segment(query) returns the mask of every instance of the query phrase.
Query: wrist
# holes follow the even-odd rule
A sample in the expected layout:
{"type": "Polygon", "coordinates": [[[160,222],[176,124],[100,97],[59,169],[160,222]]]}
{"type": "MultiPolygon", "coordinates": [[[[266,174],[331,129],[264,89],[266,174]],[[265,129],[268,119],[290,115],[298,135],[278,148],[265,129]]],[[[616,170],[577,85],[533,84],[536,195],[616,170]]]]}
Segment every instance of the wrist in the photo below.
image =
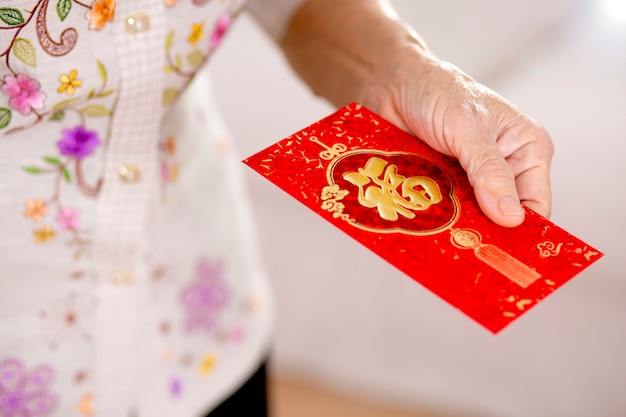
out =
{"type": "Polygon", "coordinates": [[[386,2],[378,0],[308,0],[294,15],[286,31],[281,43],[287,58],[297,72],[316,94],[321,95],[338,107],[353,101],[363,102],[379,93],[383,94],[389,83],[395,76],[396,62],[402,59],[403,55],[420,55],[424,60],[430,55],[425,44],[413,30],[396,16],[393,10],[386,2]]]}

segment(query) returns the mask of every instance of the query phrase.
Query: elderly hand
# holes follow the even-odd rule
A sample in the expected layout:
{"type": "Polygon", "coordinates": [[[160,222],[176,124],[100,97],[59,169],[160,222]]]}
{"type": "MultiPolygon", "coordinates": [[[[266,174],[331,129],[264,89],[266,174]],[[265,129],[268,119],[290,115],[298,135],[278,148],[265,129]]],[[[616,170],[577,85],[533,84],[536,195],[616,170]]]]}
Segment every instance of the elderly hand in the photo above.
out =
{"type": "Polygon", "coordinates": [[[510,227],[518,225],[524,220],[524,214],[519,201],[545,217],[550,216],[551,202],[549,171],[554,148],[548,132],[497,94],[469,77],[451,64],[439,61],[423,50],[421,46],[406,47],[395,62],[390,62],[388,71],[381,74],[379,79],[365,88],[361,102],[365,105],[400,127],[414,134],[438,151],[457,158],[467,173],[479,204],[484,213],[496,223],[510,227]]]}
{"type": "Polygon", "coordinates": [[[414,134],[438,151],[457,158],[467,173],[481,208],[487,216],[500,225],[511,227],[521,224],[525,216],[520,202],[546,217],[550,215],[551,205],[549,169],[553,151],[552,140],[544,129],[497,94],[472,79],[455,67],[434,57],[417,34],[398,17],[387,0],[307,0],[292,17],[281,44],[292,66],[314,91],[339,106],[356,100],[400,127],[414,134]]]}

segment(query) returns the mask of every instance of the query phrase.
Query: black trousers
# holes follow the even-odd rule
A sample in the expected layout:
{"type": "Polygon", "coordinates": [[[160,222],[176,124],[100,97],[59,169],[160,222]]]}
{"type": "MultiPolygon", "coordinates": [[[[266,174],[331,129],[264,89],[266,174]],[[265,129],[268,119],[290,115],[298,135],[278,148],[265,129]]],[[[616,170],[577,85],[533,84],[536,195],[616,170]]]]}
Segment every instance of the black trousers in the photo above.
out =
{"type": "Polygon", "coordinates": [[[215,409],[209,413],[206,417],[268,417],[267,396],[267,385],[266,362],[264,362],[251,378],[236,392],[222,403],[215,409]]]}

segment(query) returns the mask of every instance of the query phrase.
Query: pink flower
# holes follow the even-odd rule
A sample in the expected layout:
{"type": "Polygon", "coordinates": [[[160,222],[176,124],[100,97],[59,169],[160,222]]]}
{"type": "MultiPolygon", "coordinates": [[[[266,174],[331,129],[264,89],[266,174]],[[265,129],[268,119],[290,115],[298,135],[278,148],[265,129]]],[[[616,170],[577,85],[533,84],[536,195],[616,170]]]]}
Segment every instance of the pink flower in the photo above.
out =
{"type": "Polygon", "coordinates": [[[215,28],[212,34],[210,41],[210,47],[212,50],[216,48],[220,44],[221,40],[227,31],[231,23],[232,19],[230,14],[226,13],[221,16],[218,20],[215,28]]]}
{"type": "Polygon", "coordinates": [[[168,164],[164,161],[163,162],[162,160],[160,169],[161,179],[163,182],[167,182],[169,180],[170,176],[170,172],[168,164]]]}
{"type": "Polygon", "coordinates": [[[44,102],[46,98],[46,94],[40,91],[40,84],[35,80],[33,80],[24,74],[17,74],[17,76],[5,75],[1,87],[2,91],[10,97],[9,103],[11,107],[17,110],[24,115],[29,115],[34,108],[35,110],[44,108],[44,102]]]}
{"type": "Polygon", "coordinates": [[[72,209],[68,207],[62,207],[60,213],[55,217],[60,226],[61,230],[74,230],[78,228],[78,220],[79,210],[75,209],[72,209]]]}

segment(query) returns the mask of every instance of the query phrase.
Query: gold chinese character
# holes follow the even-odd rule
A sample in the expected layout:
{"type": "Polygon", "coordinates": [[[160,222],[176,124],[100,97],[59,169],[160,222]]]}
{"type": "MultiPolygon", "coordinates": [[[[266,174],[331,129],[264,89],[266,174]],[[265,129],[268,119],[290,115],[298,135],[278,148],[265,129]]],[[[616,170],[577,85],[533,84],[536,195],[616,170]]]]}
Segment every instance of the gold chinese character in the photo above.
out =
{"type": "Polygon", "coordinates": [[[369,208],[377,208],[380,217],[386,220],[394,221],[398,219],[399,214],[409,219],[413,219],[415,215],[414,211],[425,211],[432,205],[442,201],[442,194],[436,182],[426,176],[415,176],[407,178],[397,173],[397,166],[377,157],[371,157],[366,163],[364,168],[359,168],[357,172],[348,172],[343,174],[343,178],[359,188],[358,201],[362,206],[369,208]]]}

